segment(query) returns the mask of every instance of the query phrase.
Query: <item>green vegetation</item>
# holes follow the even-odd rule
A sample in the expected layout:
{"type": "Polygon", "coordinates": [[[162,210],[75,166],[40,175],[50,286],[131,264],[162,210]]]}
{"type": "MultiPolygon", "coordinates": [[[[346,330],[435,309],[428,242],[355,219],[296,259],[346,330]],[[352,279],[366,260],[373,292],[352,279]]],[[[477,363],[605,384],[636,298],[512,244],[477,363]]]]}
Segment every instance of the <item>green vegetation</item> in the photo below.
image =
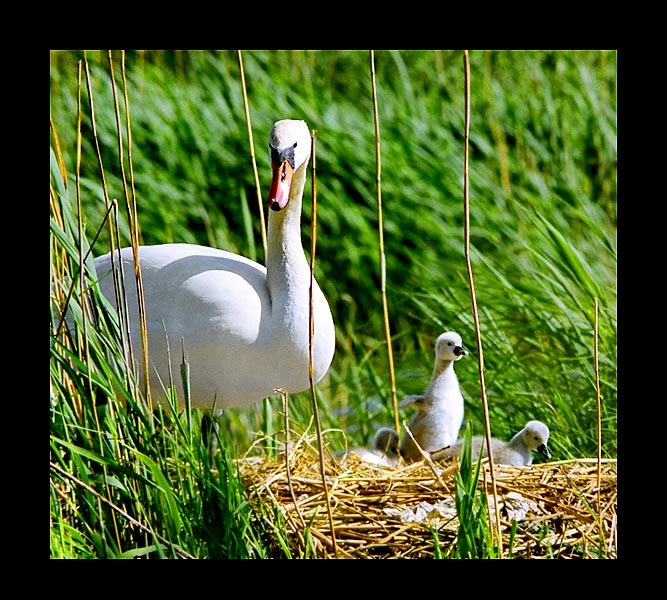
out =
{"type": "Polygon", "coordinates": [[[472,430],[468,423],[462,435],[463,443],[460,460],[460,470],[454,475],[455,487],[455,498],[459,523],[456,552],[458,558],[485,558],[498,556],[492,550],[490,527],[486,517],[487,509],[486,498],[483,492],[478,492],[478,485],[481,463],[481,458],[477,458],[473,463],[471,447],[472,430]]]}
{"type": "MultiPolygon", "coordinates": [[[[597,419],[593,349],[594,297],[599,301],[599,360],[603,457],[616,457],[616,54],[612,51],[472,51],[471,62],[470,202],[471,252],[484,353],[486,385],[493,436],[508,439],[532,418],[549,424],[553,459],[597,456],[597,419]]],[[[51,118],[59,145],[51,134],[51,557],[161,556],[228,557],[291,556],[287,546],[267,547],[266,531],[281,531],[275,507],[249,508],[232,459],[248,450],[259,455],[271,449],[254,441],[283,428],[280,397],[255,406],[224,411],[220,451],[212,460],[200,439],[202,415],[169,407],[147,412],[125,366],[114,315],[92,285],[90,302],[99,324],[94,331],[81,320],[82,292],[94,282],[88,256],[80,279],[81,256],[108,251],[110,232],[117,226],[124,244],[130,243],[108,53],[86,52],[98,142],[94,137],[83,52],[55,51],[51,53],[51,118]],[[77,85],[81,65],[81,123],[80,210],[77,205],[77,85]],[[119,201],[118,220],[108,227],[97,142],[109,197],[119,201]],[[66,337],[59,326],[64,304],[79,328],[66,337]],[[126,406],[109,399],[115,390],[125,398],[126,406]]],[[[331,450],[368,443],[377,427],[394,423],[381,308],[375,149],[368,51],[243,51],[243,61],[262,195],[268,186],[267,135],[275,119],[304,118],[317,133],[317,278],[331,305],[337,328],[337,351],[328,378],[317,387],[322,425],[331,450]]],[[[445,329],[459,332],[472,355],[456,364],[473,432],[484,432],[469,286],[464,256],[462,183],[464,106],[462,53],[457,51],[379,51],[375,53],[382,157],[382,200],[389,312],[398,396],[423,392],[432,370],[434,339],[445,329]]],[[[260,223],[236,51],[132,51],[125,54],[133,170],[142,243],[193,242],[229,249],[263,262],[260,223]]],[[[310,393],[290,397],[290,426],[302,432],[313,418],[310,393]]],[[[310,248],[310,182],[304,198],[303,247],[310,248]]],[[[119,104],[124,108],[120,53],[114,51],[113,62],[119,104]]],[[[125,111],[121,109],[123,164],[130,174],[125,111]]]]}

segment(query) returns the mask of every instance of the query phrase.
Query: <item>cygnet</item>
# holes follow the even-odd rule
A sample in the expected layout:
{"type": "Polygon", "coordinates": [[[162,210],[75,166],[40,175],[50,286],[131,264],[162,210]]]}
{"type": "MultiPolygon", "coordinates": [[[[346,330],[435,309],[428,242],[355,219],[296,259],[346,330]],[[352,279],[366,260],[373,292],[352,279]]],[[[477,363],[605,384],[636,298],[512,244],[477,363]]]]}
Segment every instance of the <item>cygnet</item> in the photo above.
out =
{"type": "MultiPolygon", "coordinates": [[[[494,463],[521,466],[531,465],[533,461],[533,452],[537,450],[545,459],[550,459],[551,455],[548,449],[549,429],[544,423],[536,420],[530,420],[523,429],[513,436],[509,442],[505,442],[496,438],[491,439],[492,454],[494,463]]],[[[463,440],[459,440],[448,449],[436,453],[431,457],[435,460],[440,460],[444,458],[459,457],[462,449],[463,440]]],[[[472,456],[476,459],[483,446],[483,458],[488,455],[484,436],[474,436],[471,441],[472,456]]]]}
{"type": "Polygon", "coordinates": [[[399,437],[395,430],[387,427],[384,427],[377,430],[372,443],[372,448],[353,448],[345,452],[338,453],[337,456],[342,457],[347,457],[350,453],[354,453],[363,461],[376,465],[394,467],[398,465],[400,460],[398,448],[399,448],[399,437]]]}
{"type": "MultiPolygon", "coordinates": [[[[464,409],[464,401],[454,369],[453,363],[469,353],[463,348],[461,336],[454,332],[445,332],[437,338],[435,346],[435,363],[433,373],[428,386],[423,395],[405,397],[400,403],[399,408],[413,405],[418,409],[408,426],[417,443],[426,452],[432,452],[453,444],[456,440],[463,421],[464,409]]],[[[406,431],[400,446],[400,454],[407,463],[420,460],[424,457],[410,436],[406,431]]]]}

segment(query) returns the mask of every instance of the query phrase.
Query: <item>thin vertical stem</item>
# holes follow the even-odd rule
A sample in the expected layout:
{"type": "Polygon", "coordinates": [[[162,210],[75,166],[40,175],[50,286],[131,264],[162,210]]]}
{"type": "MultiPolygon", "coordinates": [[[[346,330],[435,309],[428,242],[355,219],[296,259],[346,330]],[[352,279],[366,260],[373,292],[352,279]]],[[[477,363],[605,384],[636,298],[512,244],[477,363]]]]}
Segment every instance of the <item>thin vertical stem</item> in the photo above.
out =
{"type": "MultiPolygon", "coordinates": [[[[283,389],[275,389],[280,394],[282,399],[284,420],[285,438],[285,446],[284,450],[285,456],[285,467],[289,492],[304,531],[307,529],[307,524],[300,510],[293,487],[291,476],[291,470],[289,461],[289,457],[291,450],[290,446],[289,427],[288,404],[288,393],[283,389]]],[[[306,548],[304,539],[302,534],[296,527],[295,531],[305,553],[306,548]]]]}
{"type": "MultiPolygon", "coordinates": [[[[81,105],[81,80],[82,76],[81,65],[79,61],[78,70],[77,105],[77,129],[76,152],[76,167],[75,172],[78,227],[79,257],[79,292],[82,305],[82,323],[83,333],[82,338],[83,354],[85,357],[86,365],[90,363],[87,328],[88,327],[87,306],[85,293],[84,270],[83,247],[83,229],[81,203],[80,180],[81,156],[82,152],[81,127],[82,114],[81,105]]],[[[75,406],[78,416],[82,417],[82,408],[80,396],[75,396],[75,406]]],[[[89,369],[87,379],[90,397],[94,397],[89,369]]]]}
{"type": "MultiPolygon", "coordinates": [[[[118,142],[119,161],[122,182],[130,227],[130,240],[133,253],[135,281],[136,286],[142,349],[142,364],[144,376],[144,392],[149,412],[153,410],[150,384],[148,356],[148,342],[147,338],[145,304],[138,246],[139,242],[139,227],[135,204],[135,200],[128,190],[127,180],[124,162],[122,132],[120,109],[115,81],[114,68],[111,49],[108,54],[110,73],[110,80],[114,101],[118,142]]],[[[131,142],[131,135],[129,131],[129,114],[126,114],[128,129],[128,149],[131,142]]],[[[130,112],[127,102],[125,106],[126,113],[130,112]]],[[[124,50],[122,56],[122,66],[124,69],[124,50]]]]}
{"type": "MultiPolygon", "coordinates": [[[[260,228],[262,241],[264,260],[264,264],[266,264],[268,249],[268,245],[263,202],[258,172],[254,150],[254,141],[252,130],[243,63],[242,53],[241,50],[237,50],[243,100],[249,144],[250,159],[253,171],[260,219],[260,228]]],[[[262,400],[263,407],[265,432],[273,450],[274,444],[272,436],[272,418],[271,401],[269,397],[262,400]]]]}
{"type": "Polygon", "coordinates": [[[601,507],[601,472],[602,450],[601,408],[601,398],[599,368],[598,341],[598,298],[594,297],[594,363],[597,413],[597,486],[598,493],[597,500],[597,507],[598,517],[600,517],[601,507]]]}
{"type": "Polygon", "coordinates": [[[478,359],[479,376],[485,425],[486,443],[489,461],[488,463],[491,479],[494,502],[496,531],[499,553],[502,559],[502,538],[495,477],[491,444],[491,432],[487,397],[484,378],[484,365],[482,344],[473,274],[470,256],[470,212],[469,189],[469,142],[470,120],[470,68],[468,51],[464,50],[465,91],[465,122],[464,145],[464,222],[465,256],[468,275],[479,360],[478,359]]]}
{"type": "Polygon", "coordinates": [[[317,197],[316,174],[316,131],[312,130],[311,134],[312,180],[311,238],[310,280],[309,289],[309,380],[318,441],[320,471],[322,480],[327,511],[330,526],[334,558],[338,557],[337,545],[328,488],[325,473],[323,441],[313,373],[313,346],[314,324],[313,297],[315,256],[316,252],[317,222],[317,197]]]}
{"type": "Polygon", "coordinates": [[[245,114],[250,150],[250,156],[254,177],[259,211],[264,258],[265,264],[267,259],[268,246],[262,197],[258,173],[254,151],[254,145],[246,86],[244,72],[242,55],[241,50],[237,50],[244,105],[245,114]]]}
{"type": "MultiPolygon", "coordinates": [[[[88,97],[90,109],[90,121],[102,183],[102,189],[109,220],[110,259],[113,272],[114,289],[116,306],[118,310],[119,325],[123,346],[124,360],[129,370],[133,369],[134,357],[132,346],[130,342],[130,333],[129,312],[124,291],[119,284],[119,278],[116,272],[116,262],[118,262],[117,268],[120,272],[120,281],[124,281],[124,272],[122,263],[119,259],[120,255],[116,249],[121,247],[120,232],[117,213],[118,208],[116,199],[110,201],[105,172],[96,124],[94,98],[88,61],[86,52],[84,51],[84,64],[88,97]]],[[[129,376],[128,381],[134,391],[136,383],[135,378],[129,376]]]]}
{"type": "Polygon", "coordinates": [[[384,247],[382,203],[381,190],[381,151],[376,82],[374,51],[370,49],[370,62],[371,80],[375,134],[376,160],[376,173],[378,208],[378,223],[381,278],[381,294],[384,323],[384,329],[387,348],[391,392],[394,415],[394,424],[395,430],[400,436],[400,429],[393,357],[386,291],[386,263],[384,247]]]}
{"type": "MultiPolygon", "coordinates": [[[[81,162],[81,126],[82,120],[81,93],[82,65],[79,61],[77,95],[77,141],[76,164],[76,192],[78,221],[79,267],[80,298],[82,303],[83,353],[85,359],[87,376],[88,390],[91,398],[95,397],[91,379],[91,364],[87,330],[89,323],[85,290],[84,273],[84,264],[87,256],[84,256],[84,235],[82,219],[83,212],[81,202],[80,178],[81,162]]],[[[119,548],[121,547],[121,538],[117,519],[114,512],[112,519],[115,537],[119,548]]],[[[100,441],[100,453],[102,453],[102,443],[101,426],[98,411],[94,411],[96,426],[100,441]]],[[[106,495],[110,498],[111,494],[108,479],[107,464],[103,466],[106,495]]],[[[82,404],[77,396],[76,406],[77,410],[82,411],[82,404]]]]}
{"type": "MultiPolygon", "coordinates": [[[[121,53],[121,74],[123,85],[127,138],[128,162],[131,194],[127,195],[129,207],[131,211],[133,225],[131,229],[132,235],[132,243],[135,254],[135,269],[139,311],[141,327],[142,351],[146,399],[150,411],[153,407],[150,386],[148,355],[148,343],[146,321],[146,308],[142,275],[139,262],[138,247],[141,237],[137,206],[132,155],[132,139],[130,119],[130,110],[127,86],[125,54],[124,49],[121,53]]],[[[125,176],[123,170],[123,181],[125,187],[125,176]]],[[[119,140],[121,139],[119,126],[119,140]]]]}

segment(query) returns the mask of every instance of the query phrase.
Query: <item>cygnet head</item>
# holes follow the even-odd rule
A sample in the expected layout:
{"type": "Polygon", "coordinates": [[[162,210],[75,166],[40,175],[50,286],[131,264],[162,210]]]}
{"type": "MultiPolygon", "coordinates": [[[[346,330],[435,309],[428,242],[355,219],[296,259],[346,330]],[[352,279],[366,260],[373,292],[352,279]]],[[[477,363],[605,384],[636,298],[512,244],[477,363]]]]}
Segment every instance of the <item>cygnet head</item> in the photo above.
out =
{"type": "Polygon", "coordinates": [[[436,360],[456,361],[469,353],[462,347],[462,339],[460,335],[454,332],[444,332],[436,340],[435,350],[436,360]]]}
{"type": "Polygon", "coordinates": [[[543,423],[537,420],[533,420],[528,422],[524,428],[522,438],[524,443],[529,450],[539,452],[545,459],[550,459],[551,455],[548,449],[547,445],[550,433],[548,427],[543,423]]]}
{"type": "Polygon", "coordinates": [[[387,427],[384,427],[377,430],[373,440],[373,448],[388,456],[394,457],[398,456],[399,448],[399,436],[395,430],[387,427]]]}
{"type": "Polygon", "coordinates": [[[289,200],[292,178],[295,171],[309,160],[311,153],[311,135],[307,124],[302,120],[285,119],[275,122],[271,131],[269,143],[269,156],[273,175],[269,193],[268,203],[270,208],[275,211],[280,211],[286,206],[289,200]]]}

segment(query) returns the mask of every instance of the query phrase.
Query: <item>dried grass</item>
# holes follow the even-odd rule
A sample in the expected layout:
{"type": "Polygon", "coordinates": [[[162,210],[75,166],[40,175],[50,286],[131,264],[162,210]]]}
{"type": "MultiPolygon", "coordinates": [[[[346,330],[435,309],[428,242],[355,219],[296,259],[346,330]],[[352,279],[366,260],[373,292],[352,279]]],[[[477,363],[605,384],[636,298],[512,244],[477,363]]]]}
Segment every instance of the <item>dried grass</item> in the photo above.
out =
{"type": "MultiPolygon", "coordinates": [[[[454,499],[454,478],[458,463],[438,463],[429,465],[423,462],[391,469],[366,464],[352,454],[341,464],[330,456],[325,463],[335,534],[336,555],[340,558],[433,558],[436,537],[443,556],[450,554],[456,542],[458,522],[454,499]]],[[[602,461],[599,477],[597,459],[577,459],[522,467],[494,466],[505,558],[616,558],[617,460],[602,461]]],[[[315,543],[315,554],[322,558],[334,558],[330,526],[314,440],[301,437],[287,455],[292,491],[289,486],[286,461],[249,457],[240,459],[239,466],[252,502],[276,507],[288,525],[282,533],[296,556],[304,547],[304,533],[307,529],[315,543]]],[[[479,484],[493,503],[488,465],[484,463],[479,484]]]]}

